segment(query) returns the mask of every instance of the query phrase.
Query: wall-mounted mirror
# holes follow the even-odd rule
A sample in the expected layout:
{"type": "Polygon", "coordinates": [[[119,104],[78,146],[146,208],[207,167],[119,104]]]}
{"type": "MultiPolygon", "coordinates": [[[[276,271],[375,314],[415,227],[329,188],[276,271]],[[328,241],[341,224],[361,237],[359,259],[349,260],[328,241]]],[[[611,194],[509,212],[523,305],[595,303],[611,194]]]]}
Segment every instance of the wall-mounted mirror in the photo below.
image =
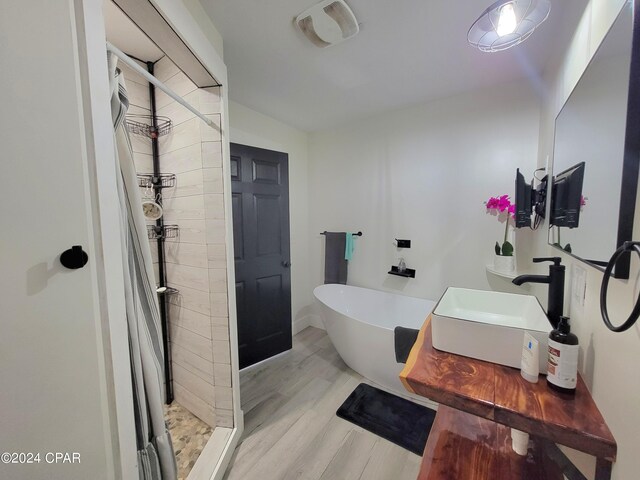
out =
{"type": "MultiPolygon", "coordinates": [[[[549,191],[551,205],[549,243],[596,267],[603,269],[612,254],[624,241],[631,240],[638,182],[638,166],[640,159],[640,32],[634,30],[634,0],[626,3],[556,119],[553,170],[554,180],[549,191]]],[[[629,278],[629,256],[619,261],[613,274],[618,278],[629,278]]]]}

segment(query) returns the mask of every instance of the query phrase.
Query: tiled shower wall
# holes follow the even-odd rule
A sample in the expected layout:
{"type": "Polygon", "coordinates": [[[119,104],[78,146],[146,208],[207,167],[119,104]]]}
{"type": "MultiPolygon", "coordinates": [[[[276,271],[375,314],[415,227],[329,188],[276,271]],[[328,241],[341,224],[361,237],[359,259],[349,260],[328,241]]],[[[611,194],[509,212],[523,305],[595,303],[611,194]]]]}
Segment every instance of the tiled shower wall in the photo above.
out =
{"type": "MultiPolygon", "coordinates": [[[[209,424],[230,427],[233,423],[225,241],[225,217],[223,193],[222,146],[219,130],[213,129],[158,89],[156,95],[157,115],[171,118],[173,125],[172,133],[159,138],[161,172],[177,174],[176,188],[166,190],[164,198],[164,219],[166,224],[178,224],[180,237],[165,242],[167,279],[169,285],[179,290],[181,294],[170,297],[169,313],[174,392],[176,401],[209,424]]],[[[220,103],[219,88],[198,89],[169,59],[165,57],[155,64],[155,76],[220,126],[220,103]]]]}

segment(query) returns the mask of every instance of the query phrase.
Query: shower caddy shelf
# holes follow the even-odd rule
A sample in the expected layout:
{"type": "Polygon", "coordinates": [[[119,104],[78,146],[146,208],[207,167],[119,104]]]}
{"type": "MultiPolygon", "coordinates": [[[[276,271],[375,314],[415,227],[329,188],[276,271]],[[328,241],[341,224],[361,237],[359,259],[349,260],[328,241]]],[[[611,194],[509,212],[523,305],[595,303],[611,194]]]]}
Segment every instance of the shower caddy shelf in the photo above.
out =
{"type": "Polygon", "coordinates": [[[171,173],[167,174],[141,173],[137,173],[138,182],[138,186],[142,188],[155,188],[159,189],[166,188],[171,188],[175,187],[176,183],[176,175],[171,173]]]}
{"type": "Polygon", "coordinates": [[[156,139],[171,132],[172,130],[172,122],[170,118],[163,116],[141,115],[135,115],[131,114],[125,116],[125,123],[128,131],[133,134],[147,137],[152,139],[156,139]],[[155,126],[154,123],[154,117],[155,119],[155,126]]]}
{"type": "MultiPolygon", "coordinates": [[[[156,192],[156,200],[162,201],[161,189],[175,187],[176,183],[176,175],[172,173],[165,174],[159,173],[141,173],[137,174],[138,182],[138,186],[142,188],[153,188],[156,192]]],[[[148,240],[161,240],[177,238],[179,233],[179,225],[165,225],[160,218],[155,225],[147,225],[148,240]]]]}
{"type": "Polygon", "coordinates": [[[171,287],[164,287],[167,289],[161,292],[157,292],[158,295],[160,296],[164,296],[175,295],[179,294],[179,290],[175,288],[171,287]]]}
{"type": "Polygon", "coordinates": [[[160,226],[156,225],[147,225],[148,238],[151,240],[170,239],[177,238],[179,233],[179,225],[164,225],[160,226]]]}

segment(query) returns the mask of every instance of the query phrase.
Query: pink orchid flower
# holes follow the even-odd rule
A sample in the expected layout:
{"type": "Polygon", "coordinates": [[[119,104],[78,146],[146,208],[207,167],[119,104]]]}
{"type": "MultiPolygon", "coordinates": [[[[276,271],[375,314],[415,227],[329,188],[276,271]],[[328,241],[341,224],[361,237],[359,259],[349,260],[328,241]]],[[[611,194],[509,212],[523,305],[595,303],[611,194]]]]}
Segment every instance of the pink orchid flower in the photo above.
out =
{"type": "Polygon", "coordinates": [[[494,209],[498,208],[499,200],[497,197],[490,197],[488,201],[486,203],[486,208],[489,209],[494,209]]]}
{"type": "Polygon", "coordinates": [[[496,197],[490,197],[485,203],[486,208],[488,213],[497,214],[498,212],[502,213],[506,211],[511,217],[515,217],[515,204],[511,203],[508,195],[503,195],[496,197]]]}
{"type": "Polygon", "coordinates": [[[498,209],[502,212],[506,210],[511,206],[511,202],[509,200],[509,196],[507,195],[502,195],[499,199],[498,205],[498,209]]]}
{"type": "Polygon", "coordinates": [[[513,256],[513,245],[508,240],[508,234],[510,221],[515,218],[516,205],[510,201],[509,196],[505,194],[497,197],[491,197],[485,202],[486,212],[494,216],[497,216],[499,221],[505,224],[505,229],[504,240],[501,246],[497,241],[494,247],[496,255],[509,256],[513,256]]]}

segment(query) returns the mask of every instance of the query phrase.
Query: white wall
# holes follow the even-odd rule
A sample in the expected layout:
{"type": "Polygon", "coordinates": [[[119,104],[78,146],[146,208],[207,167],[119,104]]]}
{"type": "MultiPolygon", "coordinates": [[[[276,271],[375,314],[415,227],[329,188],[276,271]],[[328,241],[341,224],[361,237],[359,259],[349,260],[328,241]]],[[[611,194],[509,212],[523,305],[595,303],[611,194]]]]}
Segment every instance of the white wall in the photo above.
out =
{"type": "Polygon", "coordinates": [[[308,134],[289,126],[235,102],[230,102],[229,107],[230,135],[231,142],[288,153],[289,173],[290,218],[292,297],[292,314],[295,333],[308,325],[309,306],[312,302],[311,287],[309,283],[308,206],[308,134]]]}
{"type": "MultiPolygon", "coordinates": [[[[484,201],[493,195],[509,193],[513,196],[515,173],[517,166],[531,174],[536,164],[539,120],[539,102],[532,89],[522,82],[473,92],[387,113],[330,130],[310,134],[310,166],[309,171],[311,288],[324,282],[324,238],[318,234],[323,231],[363,231],[363,236],[357,239],[354,258],[349,267],[349,284],[437,300],[448,285],[487,289],[495,279],[487,276],[485,265],[492,261],[494,242],[503,240],[504,226],[485,212],[484,201]],[[386,274],[402,255],[408,266],[417,270],[416,279],[406,279],[386,274]],[[394,238],[411,239],[412,247],[399,252],[393,244],[394,238]]],[[[518,233],[516,252],[531,232],[518,233]]]]}
{"type": "MultiPolygon", "coordinates": [[[[535,253],[543,255],[560,255],[568,268],[567,279],[571,278],[570,272],[578,266],[587,270],[587,288],[584,306],[579,305],[574,299],[566,298],[574,330],[581,343],[580,370],[618,443],[618,458],[613,471],[613,478],[620,480],[636,478],[640,469],[640,457],[637,452],[640,417],[640,374],[638,370],[640,363],[640,324],[623,334],[611,333],[603,324],[599,310],[599,293],[602,276],[601,272],[574,259],[547,245],[546,229],[542,228],[535,236],[535,253]]],[[[544,106],[540,129],[539,162],[544,166],[546,155],[552,155],[554,119],[623,5],[624,0],[591,0],[577,29],[570,46],[559,68],[550,72],[547,77],[551,95],[544,106]]],[[[609,312],[614,321],[622,321],[631,311],[637,290],[636,280],[640,272],[637,262],[633,260],[630,281],[611,280],[609,297],[609,312]]],[[[571,456],[582,463],[584,473],[593,476],[593,458],[580,455],[571,456]]],[[[634,239],[640,238],[640,209],[636,208],[634,239]]],[[[546,302],[546,289],[536,289],[542,301],[546,302]]]]}

